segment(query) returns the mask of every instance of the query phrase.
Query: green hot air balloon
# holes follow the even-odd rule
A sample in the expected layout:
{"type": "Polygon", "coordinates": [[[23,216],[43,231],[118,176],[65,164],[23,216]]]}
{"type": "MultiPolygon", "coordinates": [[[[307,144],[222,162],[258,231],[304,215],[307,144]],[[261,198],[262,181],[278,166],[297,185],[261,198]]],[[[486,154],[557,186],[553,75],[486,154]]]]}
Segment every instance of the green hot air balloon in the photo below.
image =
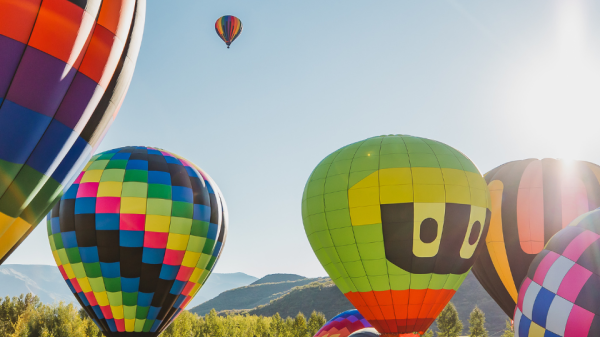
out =
{"type": "Polygon", "coordinates": [[[327,157],[315,168],[306,185],[302,201],[302,213],[305,230],[315,254],[338,287],[367,320],[383,335],[394,336],[405,333],[425,332],[454,294],[468,273],[485,241],[491,215],[489,193],[485,181],[476,167],[464,154],[445,144],[428,139],[403,135],[390,135],[370,138],[341,148],[327,157]]]}

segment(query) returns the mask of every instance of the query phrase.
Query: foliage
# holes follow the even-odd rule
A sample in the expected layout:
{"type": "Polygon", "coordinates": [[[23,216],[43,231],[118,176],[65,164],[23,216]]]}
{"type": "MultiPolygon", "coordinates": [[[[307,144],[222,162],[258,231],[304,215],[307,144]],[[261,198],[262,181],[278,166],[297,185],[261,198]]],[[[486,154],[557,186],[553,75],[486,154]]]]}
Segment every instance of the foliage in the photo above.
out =
{"type": "Polygon", "coordinates": [[[485,313],[476,306],[473,310],[470,315],[469,322],[469,337],[488,337],[488,332],[485,327],[485,313]]]}
{"type": "Polygon", "coordinates": [[[514,337],[514,333],[513,328],[509,320],[506,320],[505,329],[501,337],[514,337]]]}
{"type": "MultiPolygon", "coordinates": [[[[326,323],[325,316],[321,313],[313,311],[308,320],[302,313],[298,313],[294,318],[289,317],[282,319],[280,315],[276,314],[272,317],[266,317],[246,314],[221,316],[213,309],[206,316],[202,317],[188,311],[183,311],[164,332],[160,337],[245,337],[249,336],[260,337],[311,337],[326,323]]],[[[0,336],[5,337],[102,337],[99,329],[82,309],[78,309],[72,304],[66,305],[62,302],[56,305],[48,305],[42,304],[37,296],[29,294],[17,297],[0,299],[0,336]]]]}
{"type": "Polygon", "coordinates": [[[71,304],[66,305],[62,302],[56,305],[45,305],[41,303],[38,297],[31,294],[11,298],[7,297],[0,301],[0,336],[13,337],[95,337],[101,336],[99,329],[87,315],[71,304]]]}
{"type": "Polygon", "coordinates": [[[457,337],[462,331],[463,325],[459,318],[459,315],[454,305],[451,301],[439,315],[437,320],[438,336],[445,337],[457,337]]]}
{"type": "Polygon", "coordinates": [[[421,336],[423,337],[434,337],[434,334],[432,330],[427,330],[427,332],[426,333],[421,336]]]}

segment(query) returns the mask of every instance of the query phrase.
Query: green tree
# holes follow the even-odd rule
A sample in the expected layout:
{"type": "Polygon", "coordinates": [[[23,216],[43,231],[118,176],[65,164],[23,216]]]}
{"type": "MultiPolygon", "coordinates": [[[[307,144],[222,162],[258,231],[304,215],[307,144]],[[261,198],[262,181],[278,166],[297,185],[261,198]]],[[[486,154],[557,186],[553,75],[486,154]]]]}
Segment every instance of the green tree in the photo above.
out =
{"type": "Polygon", "coordinates": [[[310,336],[314,336],[322,326],[324,326],[327,321],[323,313],[313,311],[309,317],[307,327],[308,325],[308,335],[310,336]]]}
{"type": "Polygon", "coordinates": [[[469,336],[474,337],[488,337],[488,332],[485,327],[485,315],[483,311],[478,308],[476,305],[471,313],[469,319],[469,336]]]}
{"type": "Polygon", "coordinates": [[[422,335],[422,337],[434,337],[434,334],[432,330],[427,330],[425,334],[422,335]]]}
{"type": "Polygon", "coordinates": [[[514,337],[514,333],[513,328],[509,320],[506,320],[505,330],[504,331],[501,337],[514,337]]]}
{"type": "Polygon", "coordinates": [[[305,317],[300,311],[293,322],[292,329],[293,333],[292,334],[293,337],[306,337],[307,335],[307,322],[305,317]]]}
{"type": "Polygon", "coordinates": [[[438,336],[443,337],[457,337],[462,332],[463,326],[462,322],[460,321],[458,313],[453,303],[450,302],[439,315],[438,318],[437,329],[438,327],[438,336]]]}

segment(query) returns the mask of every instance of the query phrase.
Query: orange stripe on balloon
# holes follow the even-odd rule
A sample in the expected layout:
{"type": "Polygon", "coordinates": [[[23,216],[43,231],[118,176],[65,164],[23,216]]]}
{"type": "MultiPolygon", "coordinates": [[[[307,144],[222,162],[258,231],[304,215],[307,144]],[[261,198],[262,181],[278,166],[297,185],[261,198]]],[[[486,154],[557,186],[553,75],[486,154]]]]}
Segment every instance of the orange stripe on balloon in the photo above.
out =
{"type": "Polygon", "coordinates": [[[520,244],[524,252],[528,254],[537,254],[544,248],[544,202],[543,195],[542,162],[538,160],[534,160],[528,165],[523,174],[520,182],[517,200],[517,220],[520,244]]]}
{"type": "Polygon", "coordinates": [[[586,187],[580,178],[576,175],[569,172],[569,171],[575,168],[570,166],[564,168],[561,181],[562,220],[562,228],[566,227],[572,221],[580,215],[589,211],[589,206],[586,187]]]}

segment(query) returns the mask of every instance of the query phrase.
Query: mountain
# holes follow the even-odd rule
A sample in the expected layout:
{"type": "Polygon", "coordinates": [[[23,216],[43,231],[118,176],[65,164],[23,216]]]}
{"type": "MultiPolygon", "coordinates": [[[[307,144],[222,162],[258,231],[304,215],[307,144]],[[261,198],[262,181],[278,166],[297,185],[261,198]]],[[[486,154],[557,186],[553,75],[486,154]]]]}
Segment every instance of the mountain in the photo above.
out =
{"type": "Polygon", "coordinates": [[[73,295],[56,266],[40,265],[0,265],[0,296],[3,297],[7,296],[11,297],[23,294],[32,293],[38,296],[43,303],[57,303],[61,301],[68,303],[72,302],[77,303],[73,295]]]}
{"type": "Polygon", "coordinates": [[[237,310],[252,309],[260,305],[266,304],[273,300],[278,298],[289,292],[292,288],[305,285],[317,280],[319,280],[314,278],[305,278],[299,275],[287,274],[277,274],[273,275],[268,275],[256,281],[251,285],[230,290],[223,292],[218,296],[196,307],[193,307],[190,311],[199,315],[205,315],[213,308],[218,311],[229,310],[237,310]]]}
{"type": "MultiPolygon", "coordinates": [[[[11,297],[32,292],[39,297],[43,303],[56,303],[60,301],[77,303],[74,297],[56,266],[42,265],[0,265],[0,297],[10,296],[11,297]]],[[[227,290],[248,285],[259,279],[243,273],[229,273],[225,274],[213,273],[189,305],[190,308],[213,298],[227,290]]]]}
{"type": "MultiPolygon", "coordinates": [[[[278,312],[282,317],[294,317],[300,312],[309,315],[314,310],[323,312],[328,319],[346,310],[353,309],[352,305],[332,282],[329,278],[307,279],[297,275],[274,274],[276,275],[268,275],[249,286],[235,289],[225,292],[213,299],[191,310],[201,316],[207,313],[213,308],[225,315],[229,311],[246,312],[257,315],[271,316],[278,312]]],[[[508,318],[482,287],[474,276],[470,273],[465,280],[451,301],[455,304],[465,328],[464,332],[468,331],[468,320],[471,312],[476,304],[486,315],[486,327],[492,336],[499,336],[499,332],[504,330],[505,322],[508,318]]]]}
{"type": "Polygon", "coordinates": [[[306,315],[310,315],[313,310],[323,313],[328,320],[343,311],[354,309],[350,302],[335,285],[329,278],[323,278],[306,285],[294,288],[286,294],[272,301],[268,304],[258,307],[249,311],[250,314],[266,316],[272,316],[276,313],[279,313],[281,317],[295,317],[300,311],[306,315]]]}
{"type": "Polygon", "coordinates": [[[258,278],[242,273],[212,273],[206,282],[187,307],[192,308],[213,298],[225,291],[232,289],[249,285],[258,280],[258,278]]]}

